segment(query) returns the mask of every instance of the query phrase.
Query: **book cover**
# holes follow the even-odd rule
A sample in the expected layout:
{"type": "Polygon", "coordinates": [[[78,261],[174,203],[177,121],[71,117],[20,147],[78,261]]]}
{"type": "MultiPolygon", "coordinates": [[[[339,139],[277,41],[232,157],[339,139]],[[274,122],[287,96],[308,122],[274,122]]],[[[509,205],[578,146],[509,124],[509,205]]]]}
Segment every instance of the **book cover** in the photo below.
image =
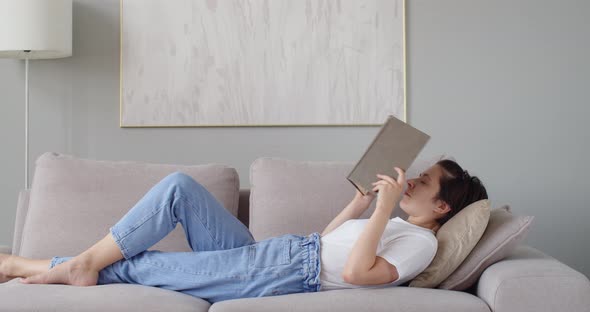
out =
{"type": "Polygon", "coordinates": [[[430,138],[429,135],[413,127],[392,115],[389,115],[379,131],[362,156],[348,175],[347,178],[364,196],[373,188],[372,182],[378,181],[377,173],[388,175],[397,180],[398,174],[393,167],[397,166],[407,172],[408,169],[430,138]]]}

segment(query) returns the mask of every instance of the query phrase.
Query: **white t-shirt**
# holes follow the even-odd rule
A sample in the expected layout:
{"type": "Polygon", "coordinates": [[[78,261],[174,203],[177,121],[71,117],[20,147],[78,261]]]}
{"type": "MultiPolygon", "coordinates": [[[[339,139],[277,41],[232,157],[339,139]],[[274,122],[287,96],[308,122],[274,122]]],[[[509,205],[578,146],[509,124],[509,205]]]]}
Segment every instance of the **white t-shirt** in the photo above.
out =
{"type": "Polygon", "coordinates": [[[389,219],[377,248],[377,256],[382,257],[395,266],[400,277],[390,284],[372,285],[357,285],[344,282],[341,275],[350,252],[369,219],[351,219],[346,221],[338,227],[319,239],[321,244],[320,253],[321,267],[320,276],[321,286],[320,291],[347,288],[379,288],[400,285],[412,279],[428,267],[436,254],[438,242],[434,231],[412,224],[399,217],[389,219]]]}

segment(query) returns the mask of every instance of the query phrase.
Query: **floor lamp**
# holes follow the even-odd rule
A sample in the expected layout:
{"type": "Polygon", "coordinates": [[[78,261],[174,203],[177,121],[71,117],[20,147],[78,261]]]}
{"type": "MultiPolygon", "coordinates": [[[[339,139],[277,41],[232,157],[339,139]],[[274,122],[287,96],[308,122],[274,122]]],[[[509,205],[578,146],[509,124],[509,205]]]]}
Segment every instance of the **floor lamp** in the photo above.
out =
{"type": "Polygon", "coordinates": [[[28,174],[28,154],[29,84],[29,59],[47,59],[67,57],[72,55],[72,0],[0,0],[0,58],[25,59],[25,189],[29,189],[28,174]]]}

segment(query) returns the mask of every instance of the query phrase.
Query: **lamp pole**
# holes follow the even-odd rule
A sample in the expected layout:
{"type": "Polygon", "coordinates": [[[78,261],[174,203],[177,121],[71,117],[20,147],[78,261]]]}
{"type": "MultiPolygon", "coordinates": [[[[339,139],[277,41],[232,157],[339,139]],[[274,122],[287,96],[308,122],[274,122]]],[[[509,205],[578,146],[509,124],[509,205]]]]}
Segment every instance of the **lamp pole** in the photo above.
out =
{"type": "Polygon", "coordinates": [[[29,134],[28,136],[29,106],[29,76],[28,78],[29,72],[29,58],[28,53],[32,50],[23,50],[26,54],[25,61],[25,189],[29,189],[28,175],[29,177],[28,170],[28,159],[29,151],[28,153],[29,144],[28,140],[29,134]]]}

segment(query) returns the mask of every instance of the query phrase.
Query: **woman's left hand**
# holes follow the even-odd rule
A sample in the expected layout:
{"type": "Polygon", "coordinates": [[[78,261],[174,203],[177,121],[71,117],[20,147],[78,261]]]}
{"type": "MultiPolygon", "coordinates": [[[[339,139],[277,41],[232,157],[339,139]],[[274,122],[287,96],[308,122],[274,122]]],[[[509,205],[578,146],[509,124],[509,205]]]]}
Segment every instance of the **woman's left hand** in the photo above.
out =
{"type": "Polygon", "coordinates": [[[397,181],[388,175],[377,174],[377,177],[381,179],[372,183],[374,186],[372,190],[373,192],[378,191],[377,203],[376,204],[376,209],[386,209],[390,212],[393,210],[398,199],[400,199],[401,193],[405,184],[406,179],[404,170],[398,167],[393,167],[398,173],[397,181]]]}

